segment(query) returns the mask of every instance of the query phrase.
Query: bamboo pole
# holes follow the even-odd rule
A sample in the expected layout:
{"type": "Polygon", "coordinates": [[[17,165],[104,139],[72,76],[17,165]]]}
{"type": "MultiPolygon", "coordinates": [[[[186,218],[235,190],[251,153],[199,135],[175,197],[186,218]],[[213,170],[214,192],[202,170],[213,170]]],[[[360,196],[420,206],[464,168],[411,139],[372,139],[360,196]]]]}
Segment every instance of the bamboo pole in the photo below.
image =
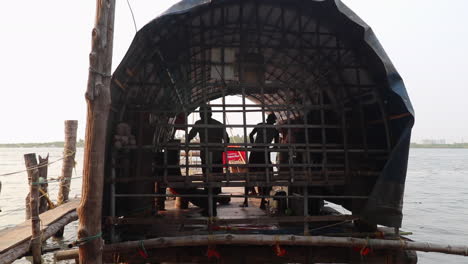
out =
{"type": "Polygon", "coordinates": [[[31,221],[32,227],[31,248],[33,259],[34,264],[41,264],[41,233],[40,229],[39,208],[39,187],[38,183],[39,179],[39,174],[37,161],[35,153],[30,153],[24,155],[25,164],[27,168],[28,178],[31,178],[30,185],[30,199],[31,221]]]}
{"type": "MultiPolygon", "coordinates": [[[[295,246],[322,246],[345,247],[366,247],[378,249],[389,249],[412,250],[428,252],[435,252],[459,255],[468,256],[468,246],[454,245],[445,245],[423,242],[415,242],[403,240],[365,239],[348,237],[305,236],[283,235],[276,236],[274,235],[244,235],[225,234],[221,235],[203,235],[175,237],[166,237],[144,240],[144,247],[148,249],[153,248],[179,247],[192,246],[206,246],[210,244],[225,245],[274,245],[278,243],[282,245],[295,246]]],[[[131,241],[107,245],[104,251],[116,252],[131,249],[136,249],[141,247],[143,241],[131,241]]]]}
{"type": "Polygon", "coordinates": [[[94,264],[95,263],[102,263],[102,251],[103,243],[100,236],[101,232],[102,197],[104,177],[104,169],[107,125],[111,100],[110,97],[110,88],[113,41],[113,33],[115,9],[115,0],[96,0],[96,12],[95,25],[92,31],[92,46],[89,58],[90,62],[87,91],[86,92],[87,110],[86,136],[85,141],[82,198],[81,203],[78,209],[79,220],[78,240],[87,242],[80,244],[79,251],[80,263],[94,264]]]}
{"type": "Polygon", "coordinates": [[[54,259],[56,262],[65,260],[76,259],[78,256],[78,250],[76,249],[71,249],[67,250],[64,250],[58,251],[55,253],[54,254],[54,259]]]}
{"type": "Polygon", "coordinates": [[[67,202],[69,199],[69,195],[72,173],[75,166],[75,159],[76,147],[78,120],[65,120],[65,139],[64,148],[62,169],[60,186],[58,196],[58,205],[67,202]]]}
{"type": "MultiPolygon", "coordinates": [[[[143,246],[147,249],[158,248],[183,247],[218,245],[242,245],[273,246],[277,244],[291,246],[306,246],[329,247],[353,247],[362,248],[366,247],[374,249],[411,250],[417,251],[432,252],[468,256],[468,246],[463,246],[445,245],[423,242],[415,242],[404,240],[364,239],[360,238],[344,237],[312,236],[276,235],[245,235],[224,234],[220,235],[205,235],[174,237],[163,237],[139,241],[132,241],[106,245],[103,252],[111,254],[114,252],[128,252],[128,250],[139,249],[143,246]]],[[[64,252],[60,251],[55,254],[57,259],[63,260],[67,258],[72,260],[78,254],[78,250],[68,250],[64,252]]]]}

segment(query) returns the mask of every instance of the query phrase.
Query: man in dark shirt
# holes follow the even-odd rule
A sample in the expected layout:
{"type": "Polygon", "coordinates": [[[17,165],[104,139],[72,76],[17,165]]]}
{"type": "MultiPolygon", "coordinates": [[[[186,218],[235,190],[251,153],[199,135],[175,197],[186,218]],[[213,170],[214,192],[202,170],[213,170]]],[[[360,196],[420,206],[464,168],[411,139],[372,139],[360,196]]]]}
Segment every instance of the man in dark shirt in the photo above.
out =
{"type": "MultiPolygon", "coordinates": [[[[202,169],[204,175],[206,175],[207,171],[206,165],[214,165],[211,169],[211,173],[215,173],[218,174],[223,172],[223,147],[222,143],[229,143],[229,137],[222,123],[212,118],[212,111],[210,106],[206,105],[202,105],[200,108],[200,119],[193,124],[199,127],[193,127],[189,133],[187,139],[189,143],[198,133],[201,145],[209,143],[217,143],[217,146],[202,146],[200,153],[201,162],[204,167],[202,169]],[[218,127],[209,127],[215,125],[218,127]]],[[[213,199],[213,216],[216,216],[216,203],[217,199],[213,199]]],[[[221,193],[221,188],[219,187],[213,189],[213,194],[217,194],[221,193]]]]}
{"type": "MultiPolygon", "coordinates": [[[[276,117],[274,113],[270,113],[267,118],[266,123],[259,123],[252,131],[249,135],[250,141],[251,143],[262,144],[270,144],[273,140],[275,144],[279,143],[279,133],[277,129],[273,127],[265,127],[265,125],[272,125],[276,123],[276,117]]],[[[267,165],[271,164],[270,153],[265,153],[265,147],[255,146],[257,147],[253,147],[249,157],[249,166],[249,171],[253,172],[257,175],[261,172],[266,172],[268,169],[271,176],[273,172],[272,168],[259,167],[255,167],[255,164],[263,165],[267,165]]],[[[271,187],[259,187],[259,191],[260,195],[268,195],[271,190],[271,187]]],[[[266,201],[264,197],[261,200],[260,208],[265,209],[266,201]]],[[[248,202],[246,198],[244,201],[244,206],[248,206],[248,202]]]]}

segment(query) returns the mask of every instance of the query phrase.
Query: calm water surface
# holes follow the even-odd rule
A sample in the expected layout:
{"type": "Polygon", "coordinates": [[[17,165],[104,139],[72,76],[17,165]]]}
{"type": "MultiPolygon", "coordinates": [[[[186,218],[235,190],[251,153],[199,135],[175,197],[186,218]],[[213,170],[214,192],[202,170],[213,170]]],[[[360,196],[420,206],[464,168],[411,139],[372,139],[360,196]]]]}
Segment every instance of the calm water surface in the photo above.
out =
{"type": "MultiPolygon", "coordinates": [[[[406,184],[404,207],[403,230],[414,232],[410,238],[416,241],[425,241],[434,243],[468,245],[468,149],[411,149],[406,184]]],[[[435,253],[425,253],[419,252],[419,263],[438,264],[436,263],[453,264],[468,263],[468,257],[450,255],[435,253]]]]}
{"type": "MultiPolygon", "coordinates": [[[[405,192],[403,230],[413,232],[413,236],[408,236],[416,241],[424,241],[445,244],[455,244],[468,245],[468,149],[411,149],[410,158],[405,192]]],[[[26,172],[9,176],[0,176],[3,186],[0,196],[0,230],[24,221],[24,200],[28,192],[26,172]]],[[[53,161],[62,157],[62,148],[0,148],[0,174],[24,169],[23,155],[27,153],[36,153],[42,155],[50,154],[49,160],[53,161]]],[[[468,263],[468,257],[457,256],[434,253],[418,253],[419,263],[437,264],[441,263],[454,264],[468,263]]],[[[78,149],[76,157],[77,164],[75,178],[72,180],[70,197],[80,196],[81,188],[83,149],[78,149]]],[[[66,245],[76,239],[76,231],[77,223],[75,222],[66,228],[64,239],[56,241],[48,240],[46,246],[66,245]]],[[[60,174],[62,162],[58,162],[51,165],[49,169],[49,177],[57,178],[60,174]]],[[[50,183],[49,188],[52,199],[56,201],[58,190],[58,183],[50,183]]],[[[46,255],[46,263],[52,263],[52,255],[46,255]]],[[[31,263],[26,258],[14,263],[31,263]]]]}

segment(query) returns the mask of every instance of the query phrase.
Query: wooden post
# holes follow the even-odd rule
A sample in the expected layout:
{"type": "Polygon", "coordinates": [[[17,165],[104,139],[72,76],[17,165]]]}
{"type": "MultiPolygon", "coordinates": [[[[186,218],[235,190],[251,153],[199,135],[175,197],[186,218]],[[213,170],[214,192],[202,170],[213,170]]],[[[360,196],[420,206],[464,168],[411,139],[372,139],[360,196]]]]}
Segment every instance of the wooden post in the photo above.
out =
{"type": "MultiPolygon", "coordinates": [[[[45,192],[47,192],[48,182],[47,184],[48,159],[49,155],[45,158],[39,157],[39,166],[37,163],[36,156],[33,152],[34,158],[34,166],[38,171],[38,178],[37,182],[41,181],[38,179],[43,178],[44,182],[45,183],[37,185],[38,189],[41,188],[45,192]]],[[[30,199],[31,195],[29,192],[25,199],[25,219],[27,220],[31,219],[31,206],[30,208],[31,201],[30,199]]],[[[48,203],[47,198],[40,195],[38,199],[39,199],[39,214],[44,212],[48,210],[48,203]]],[[[31,187],[32,180],[31,175],[28,170],[28,183],[31,187]]],[[[26,165],[27,169],[30,168],[26,165]]]]}
{"type": "Polygon", "coordinates": [[[65,139],[64,148],[62,169],[60,186],[58,196],[58,205],[62,204],[68,201],[72,174],[73,170],[75,166],[75,159],[76,147],[78,120],[65,120],[65,139]]]}
{"type": "Polygon", "coordinates": [[[38,185],[39,178],[39,174],[37,161],[35,153],[30,153],[24,155],[25,164],[27,168],[28,178],[31,178],[30,185],[30,201],[31,219],[32,227],[31,248],[33,259],[34,264],[41,264],[41,238],[40,229],[39,208],[39,183],[38,185]]]}
{"type": "MultiPolygon", "coordinates": [[[[68,202],[71,183],[72,173],[75,166],[76,143],[78,122],[77,120],[65,120],[65,137],[63,157],[62,169],[60,185],[59,189],[57,205],[60,205],[66,202],[68,202]]],[[[64,228],[62,228],[53,236],[57,238],[63,238],[64,228]]]]}
{"type": "MultiPolygon", "coordinates": [[[[40,189],[46,194],[48,193],[48,181],[47,183],[48,175],[48,171],[49,153],[45,158],[42,158],[39,154],[39,166],[38,170],[39,174],[39,179],[43,179],[43,183],[39,185],[40,189]]],[[[49,209],[48,197],[47,197],[41,193],[40,195],[39,204],[39,214],[43,213],[49,209]]]]}
{"type": "Polygon", "coordinates": [[[82,196],[81,204],[78,210],[79,219],[78,240],[88,240],[79,246],[79,255],[80,263],[94,264],[95,263],[102,263],[102,252],[103,244],[100,236],[101,232],[102,197],[103,189],[106,137],[107,127],[110,105],[110,87],[113,41],[113,32],[115,9],[115,0],[97,0],[95,26],[92,31],[92,49],[89,56],[90,62],[87,91],[86,90],[87,110],[87,118],[84,157],[82,196]]]}

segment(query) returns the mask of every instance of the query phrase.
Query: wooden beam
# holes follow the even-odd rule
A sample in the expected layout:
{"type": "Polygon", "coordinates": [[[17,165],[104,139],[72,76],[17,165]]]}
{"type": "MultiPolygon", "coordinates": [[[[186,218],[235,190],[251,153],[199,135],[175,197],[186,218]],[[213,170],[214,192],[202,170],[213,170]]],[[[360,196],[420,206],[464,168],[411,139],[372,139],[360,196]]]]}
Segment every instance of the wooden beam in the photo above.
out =
{"type": "MultiPolygon", "coordinates": [[[[32,235],[31,228],[31,220],[28,220],[14,227],[6,229],[0,231],[0,263],[10,263],[23,256],[30,251],[31,239],[32,235]]],[[[79,200],[73,200],[66,204],[45,212],[39,215],[41,221],[42,243],[67,224],[78,219],[76,209],[79,203],[79,200]]]]}
{"type": "Polygon", "coordinates": [[[78,210],[80,222],[79,221],[78,239],[82,241],[86,240],[88,242],[80,244],[80,262],[92,264],[97,263],[102,263],[102,252],[103,242],[100,236],[101,232],[102,197],[103,189],[106,140],[107,125],[111,101],[110,94],[110,88],[113,42],[113,33],[115,10],[115,0],[96,0],[96,12],[95,25],[92,31],[92,45],[91,52],[89,56],[90,62],[87,91],[86,96],[88,112],[87,117],[85,145],[82,196],[82,201],[78,210]],[[90,241],[90,237],[96,238],[90,241]]]}

